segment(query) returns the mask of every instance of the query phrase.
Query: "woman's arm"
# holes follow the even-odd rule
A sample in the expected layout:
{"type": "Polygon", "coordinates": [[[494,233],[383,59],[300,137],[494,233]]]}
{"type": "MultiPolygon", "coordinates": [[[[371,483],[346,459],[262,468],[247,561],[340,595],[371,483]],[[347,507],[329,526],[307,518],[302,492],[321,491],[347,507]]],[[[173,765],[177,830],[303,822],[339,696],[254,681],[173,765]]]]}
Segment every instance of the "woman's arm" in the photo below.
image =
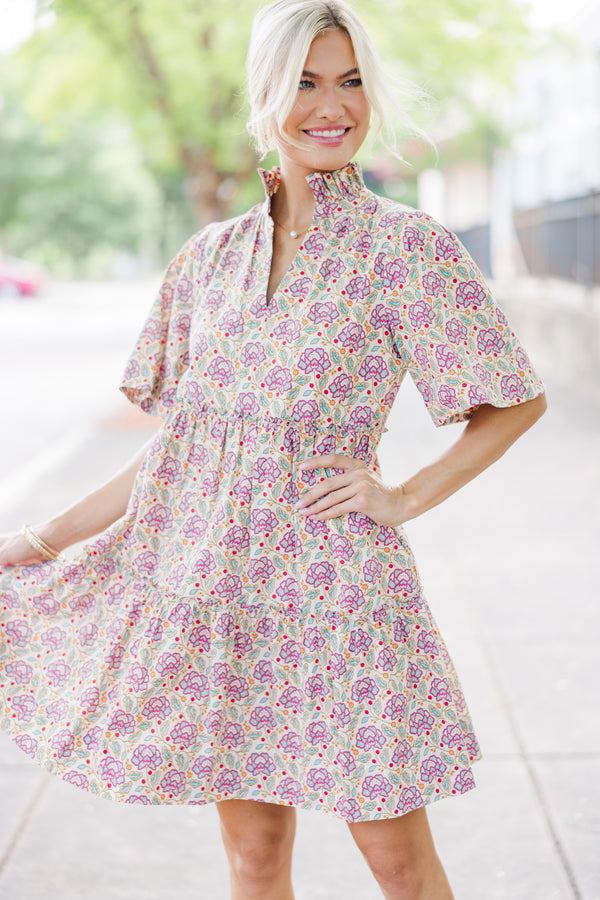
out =
{"type": "Polygon", "coordinates": [[[398,525],[421,514],[444,500],[474,478],[495,461],[529,428],[539,419],[546,409],[545,394],[519,405],[505,408],[482,405],[475,410],[458,440],[436,461],[420,470],[399,487],[389,487],[360,460],[338,454],[315,457],[302,463],[300,469],[307,470],[329,467],[344,469],[342,474],[323,479],[300,498],[296,506],[298,513],[325,520],[353,511],[363,512],[379,524],[398,525]]]}
{"type": "MultiPolygon", "coordinates": [[[[152,441],[154,436],[108,481],[45,523],[34,525],[34,530],[51,548],[60,551],[73,544],[91,537],[111,525],[125,513],[137,473],[152,441]]],[[[21,534],[0,536],[0,565],[28,564],[42,561],[43,557],[35,551],[21,534]]]]}

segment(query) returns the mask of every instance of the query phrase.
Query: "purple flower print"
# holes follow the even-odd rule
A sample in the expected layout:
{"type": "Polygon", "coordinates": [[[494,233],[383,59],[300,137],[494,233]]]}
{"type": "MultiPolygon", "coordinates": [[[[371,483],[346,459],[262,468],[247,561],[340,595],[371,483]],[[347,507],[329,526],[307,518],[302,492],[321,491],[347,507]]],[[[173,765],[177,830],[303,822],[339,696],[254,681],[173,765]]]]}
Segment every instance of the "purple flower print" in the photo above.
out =
{"type": "Polygon", "coordinates": [[[64,630],[56,626],[42,632],[41,637],[41,642],[50,649],[57,650],[61,649],[63,646],[66,638],[66,634],[64,630]]]}
{"type": "MultiPolygon", "coordinates": [[[[57,599],[53,594],[48,593],[37,596],[32,599],[32,604],[36,611],[45,616],[52,616],[57,613],[60,605],[57,599]]],[[[4,605],[8,608],[16,608],[18,603],[11,604],[7,602],[6,595],[2,595],[1,599],[4,605]]],[[[18,600],[18,595],[15,593],[18,600]]]]}
{"type": "Polygon", "coordinates": [[[359,628],[351,630],[349,645],[349,651],[352,653],[367,652],[373,642],[373,638],[364,630],[359,628]]]}
{"type": "Polygon", "coordinates": [[[160,783],[160,790],[170,796],[178,796],[184,791],[187,783],[187,780],[185,772],[172,769],[162,779],[160,783]]]}
{"type": "Polygon", "coordinates": [[[101,780],[106,783],[108,787],[117,787],[125,783],[125,767],[119,760],[113,757],[107,756],[100,761],[98,768],[98,774],[101,780]]]}
{"type": "Polygon", "coordinates": [[[284,753],[294,754],[301,753],[303,745],[301,736],[298,733],[290,731],[283,735],[278,745],[282,749],[284,753]]]}
{"type": "Polygon", "coordinates": [[[502,395],[505,398],[511,401],[519,399],[525,394],[526,390],[523,380],[516,374],[502,376],[500,384],[502,395]]]}
{"type": "Polygon", "coordinates": [[[298,361],[298,367],[302,370],[307,373],[323,374],[327,369],[331,367],[331,361],[326,351],[319,347],[309,347],[302,352],[298,361]]]}
{"type": "Polygon", "coordinates": [[[486,354],[499,353],[505,345],[505,341],[500,332],[493,328],[481,330],[477,336],[477,347],[481,352],[486,354]]]}
{"type": "Polygon", "coordinates": [[[490,388],[492,380],[491,374],[483,364],[477,363],[473,367],[473,371],[481,383],[486,386],[490,388]]]}
{"type": "Polygon", "coordinates": [[[440,371],[443,372],[451,369],[459,363],[456,355],[449,345],[443,344],[438,344],[435,349],[434,354],[440,371]]]}
{"type": "Polygon", "coordinates": [[[389,374],[389,370],[383,358],[379,356],[371,355],[367,355],[363,360],[359,369],[359,374],[365,379],[379,382],[385,379],[389,374]]]}
{"type": "Polygon", "coordinates": [[[277,786],[277,793],[281,799],[290,801],[291,804],[298,805],[304,801],[304,794],[300,783],[290,777],[285,777],[277,786]]]}
{"type": "Polygon", "coordinates": [[[262,660],[256,664],[253,670],[253,675],[256,680],[264,684],[272,684],[276,683],[272,665],[270,661],[266,660],[262,660]]]}
{"type": "Polygon", "coordinates": [[[211,643],[211,637],[210,628],[207,626],[196,626],[190,633],[188,637],[189,644],[199,651],[202,652],[206,652],[210,649],[211,643]]]}
{"type": "Polygon", "coordinates": [[[250,715],[249,722],[253,727],[260,729],[274,729],[276,726],[275,718],[273,712],[269,706],[264,705],[255,707],[250,715]]]}
{"type": "Polygon", "coordinates": [[[468,769],[463,769],[459,773],[454,782],[454,789],[460,793],[463,793],[475,787],[475,784],[472,772],[468,769]]]}
{"type": "Polygon", "coordinates": [[[291,640],[287,640],[282,643],[279,653],[279,657],[284,663],[294,665],[300,662],[302,653],[300,644],[298,642],[291,640]]]}
{"type": "Polygon", "coordinates": [[[324,235],[318,232],[308,236],[304,243],[304,247],[306,252],[312,255],[321,255],[322,252],[326,244],[326,240],[324,235]]]}
{"type": "Polygon", "coordinates": [[[262,482],[275,482],[281,475],[281,468],[275,460],[266,456],[262,456],[255,459],[253,470],[253,477],[262,482]]]}
{"type": "Polygon", "coordinates": [[[193,514],[184,521],[182,530],[186,538],[198,540],[203,538],[206,532],[208,525],[208,521],[202,517],[196,514],[193,514]]]}
{"type": "Polygon", "coordinates": [[[364,677],[353,682],[350,695],[353,700],[363,703],[368,700],[374,700],[380,691],[375,680],[369,677],[364,677]]]}
{"type": "Polygon", "coordinates": [[[354,534],[363,535],[367,532],[371,531],[374,521],[364,514],[357,512],[350,512],[348,515],[348,523],[350,531],[354,534]]]}
{"type": "Polygon", "coordinates": [[[169,736],[174,744],[178,745],[182,749],[191,747],[196,742],[198,727],[192,723],[184,720],[177,723],[177,725],[170,731],[169,736]]]}
{"type": "Polygon", "coordinates": [[[339,317],[339,310],[335,303],[331,302],[325,302],[321,303],[314,303],[306,316],[315,324],[329,323],[339,317]]]}
{"type": "Polygon", "coordinates": [[[90,751],[99,748],[102,740],[103,729],[98,726],[95,726],[87,731],[83,738],[83,742],[90,751]]]}
{"type": "Polygon", "coordinates": [[[317,721],[310,723],[305,730],[305,738],[308,743],[314,746],[318,744],[323,745],[327,745],[332,739],[332,734],[326,722],[322,720],[317,720],[317,721]]]}
{"type": "Polygon", "coordinates": [[[381,775],[367,776],[363,781],[361,786],[361,790],[364,796],[370,799],[380,798],[384,799],[391,793],[393,785],[385,776],[381,775]]]}
{"type": "Polygon", "coordinates": [[[428,352],[423,345],[417,345],[414,350],[414,356],[415,360],[418,364],[422,371],[426,372],[427,370],[431,368],[429,361],[429,357],[428,352]]]}
{"type": "Polygon", "coordinates": [[[240,360],[242,364],[247,366],[260,364],[266,358],[266,352],[261,344],[257,342],[248,342],[244,347],[240,355],[240,360]]]}
{"type": "Polygon", "coordinates": [[[276,365],[272,367],[267,373],[265,377],[265,383],[268,389],[280,393],[291,392],[292,384],[291,370],[285,367],[276,365]]]}
{"type": "Polygon", "coordinates": [[[219,484],[219,472],[210,469],[203,477],[201,483],[201,489],[208,494],[214,494],[218,490],[219,484]]]}
{"type": "Polygon", "coordinates": [[[439,647],[434,632],[421,632],[418,639],[417,644],[418,648],[427,654],[437,656],[439,652],[439,647]]]}
{"type": "Polygon", "coordinates": [[[433,716],[425,708],[419,708],[409,716],[409,730],[411,734],[420,735],[431,729],[435,721],[433,716]]]}
{"type": "Polygon", "coordinates": [[[422,781],[426,783],[431,783],[437,778],[441,778],[447,770],[447,766],[440,757],[433,755],[423,761],[420,767],[420,776],[422,781]]]}
{"type": "Polygon", "coordinates": [[[466,282],[461,282],[456,291],[456,306],[464,308],[469,308],[476,310],[487,301],[488,295],[482,286],[478,281],[473,280],[466,282]]]}
{"type": "Polygon", "coordinates": [[[131,759],[132,764],[138,768],[153,771],[163,764],[163,758],[157,747],[153,745],[141,745],[136,748],[133,753],[131,759]]]}
{"type": "Polygon", "coordinates": [[[365,300],[370,296],[372,287],[370,278],[366,276],[358,276],[349,281],[346,287],[346,292],[351,300],[365,300]]]}
{"type": "Polygon", "coordinates": [[[159,503],[154,503],[141,521],[150,527],[154,528],[158,531],[165,531],[173,525],[173,513],[169,508],[159,503]]]}
{"type": "Polygon", "coordinates": [[[312,536],[316,536],[327,533],[328,528],[326,523],[315,519],[315,521],[307,517],[304,521],[304,525],[305,531],[312,536]]]}
{"type": "Polygon", "coordinates": [[[233,769],[223,769],[216,778],[214,782],[214,789],[225,794],[232,792],[233,793],[241,788],[241,779],[239,773],[233,769]]]}
{"type": "Polygon", "coordinates": [[[399,807],[402,814],[420,808],[423,804],[423,799],[418,789],[414,786],[403,789],[400,795],[399,802],[399,807]]]}
{"type": "MultiPolygon", "coordinates": [[[[291,417],[293,421],[305,423],[307,425],[311,424],[318,420],[320,414],[318,404],[313,400],[309,400],[305,401],[299,401],[293,406],[291,417]]],[[[295,439],[297,442],[297,437],[295,439]]]]}
{"type": "Polygon", "coordinates": [[[340,607],[350,613],[356,613],[365,605],[366,601],[364,594],[358,586],[345,584],[340,587],[339,596],[339,603],[340,607]]]}
{"type": "Polygon", "coordinates": [[[468,390],[468,398],[470,406],[476,406],[485,403],[489,403],[489,397],[482,389],[477,386],[471,385],[468,390]]]}
{"type": "Polygon", "coordinates": [[[338,338],[340,343],[349,350],[356,351],[365,346],[366,340],[366,336],[365,331],[362,326],[356,323],[349,323],[339,334],[338,338]]]}
{"type": "Polygon", "coordinates": [[[134,563],[137,570],[140,574],[145,575],[149,577],[154,574],[158,567],[160,562],[160,557],[156,554],[149,551],[144,552],[135,557],[134,563]]]}
{"type": "Polygon", "coordinates": [[[208,373],[213,381],[220,385],[227,386],[231,385],[235,379],[235,368],[232,362],[220,356],[218,356],[210,362],[207,368],[208,373]]]}
{"type": "Polygon", "coordinates": [[[223,637],[229,636],[235,630],[235,617],[230,613],[221,613],[218,617],[216,622],[215,629],[216,633],[223,637]]]}
{"type": "Polygon", "coordinates": [[[280,705],[286,709],[302,710],[304,705],[304,699],[302,691],[295,687],[290,686],[280,695],[279,699],[280,705]]]}
{"type": "Polygon", "coordinates": [[[435,318],[435,314],[430,304],[424,300],[419,300],[409,306],[408,313],[411,324],[416,331],[430,324],[435,318]]]}
{"type": "Polygon", "coordinates": [[[239,724],[231,722],[227,722],[223,729],[221,737],[223,744],[235,748],[242,746],[245,742],[245,734],[243,726],[239,724]]]}
{"type": "Polygon", "coordinates": [[[300,297],[305,298],[308,294],[311,287],[311,283],[309,277],[302,277],[297,279],[289,285],[289,290],[292,295],[297,298],[300,297]]]}
{"type": "Polygon", "coordinates": [[[32,629],[28,626],[26,622],[22,620],[9,620],[6,624],[5,629],[9,643],[16,647],[21,648],[26,647],[33,633],[32,629]]]}
{"type": "Polygon", "coordinates": [[[73,613],[81,615],[89,615],[95,610],[96,604],[96,599],[94,595],[90,593],[76,595],[68,601],[68,607],[73,613]]]}
{"type": "Polygon", "coordinates": [[[329,539],[331,548],[336,558],[344,562],[350,561],[353,557],[354,553],[351,541],[346,537],[335,534],[331,534],[329,539]]]}
{"type": "Polygon", "coordinates": [[[391,647],[384,647],[377,656],[377,663],[383,671],[394,671],[398,664],[398,659],[391,647]]]}
{"type": "Polygon", "coordinates": [[[385,253],[379,253],[375,259],[374,268],[375,273],[380,277],[383,288],[392,289],[398,286],[402,286],[409,274],[409,270],[403,260],[399,259],[389,259],[385,253]]]}
{"type": "Polygon", "coordinates": [[[340,278],[344,272],[346,267],[339,257],[326,259],[321,266],[319,271],[323,279],[326,281],[332,278],[340,278]]]}
{"type": "Polygon", "coordinates": [[[304,691],[307,697],[311,699],[319,698],[323,698],[329,693],[329,689],[325,683],[322,675],[312,675],[306,681],[304,687],[304,691]]]}
{"type": "Polygon", "coordinates": [[[158,478],[165,481],[170,484],[174,484],[181,479],[183,472],[183,464],[179,460],[169,456],[166,456],[162,461],[156,473],[158,478]]]}
{"type": "Polygon", "coordinates": [[[341,399],[346,399],[353,394],[354,380],[348,375],[343,374],[338,376],[330,383],[329,388],[330,396],[341,399]]]}
{"type": "Polygon", "coordinates": [[[209,757],[200,755],[201,756],[196,757],[190,769],[200,778],[207,778],[211,776],[215,764],[214,759],[209,757]]]}
{"type": "Polygon", "coordinates": [[[321,585],[330,585],[336,580],[337,576],[336,571],[332,565],[326,561],[321,561],[308,566],[306,577],[306,582],[314,587],[321,585]]]}
{"type": "Polygon", "coordinates": [[[444,327],[447,338],[451,343],[456,344],[466,339],[468,331],[465,325],[456,318],[453,318],[446,322],[444,327]]]}
{"type": "Polygon", "coordinates": [[[390,592],[407,594],[412,593],[417,589],[417,582],[413,570],[409,568],[404,569],[393,569],[388,580],[388,588],[390,592]]]}
{"type": "Polygon", "coordinates": [[[212,667],[212,679],[217,686],[227,684],[231,676],[231,666],[227,663],[214,663],[212,667]]]}
{"type": "Polygon", "coordinates": [[[355,225],[351,217],[346,216],[336,222],[333,226],[332,231],[337,237],[341,237],[347,234],[354,229],[355,225]]]}
{"type": "Polygon", "coordinates": [[[392,755],[392,763],[395,765],[409,765],[413,758],[413,751],[408,741],[406,740],[401,740],[396,746],[392,755]]]}
{"type": "Polygon", "coordinates": [[[441,702],[450,702],[452,698],[450,686],[447,680],[442,678],[434,678],[431,683],[430,689],[430,693],[433,698],[441,702]]]}
{"type": "Polygon", "coordinates": [[[179,625],[183,628],[189,628],[193,622],[193,614],[190,604],[183,602],[179,602],[169,614],[168,618],[171,623],[175,625],[179,625]]]}
{"type": "Polygon", "coordinates": [[[28,684],[30,681],[33,674],[33,668],[28,664],[22,661],[8,662],[5,667],[5,672],[12,681],[17,684],[28,684]]]}
{"type": "Polygon", "coordinates": [[[241,656],[251,652],[253,648],[253,641],[249,633],[239,632],[234,639],[234,651],[241,656]]]}
{"type": "Polygon", "coordinates": [[[352,410],[348,419],[348,425],[351,427],[369,427],[370,425],[373,414],[371,409],[366,406],[355,406],[352,410]]]}
{"type": "Polygon", "coordinates": [[[196,671],[192,671],[187,673],[179,682],[179,689],[186,695],[193,695],[193,699],[203,699],[209,696],[209,682],[206,676],[196,671]]]}
{"type": "Polygon", "coordinates": [[[450,408],[454,408],[458,402],[458,398],[454,389],[447,385],[442,385],[438,391],[438,398],[443,405],[450,408]]]}
{"type": "Polygon", "coordinates": [[[171,714],[172,710],[171,704],[166,696],[162,695],[162,696],[153,697],[145,703],[141,710],[141,715],[148,719],[155,718],[159,720],[162,720],[166,718],[171,714]]]}
{"type": "Polygon", "coordinates": [[[247,571],[248,577],[253,583],[255,583],[262,580],[264,582],[275,572],[275,568],[270,559],[265,556],[251,561],[247,571]]]}
{"type": "Polygon", "coordinates": [[[160,676],[164,676],[169,675],[174,676],[184,667],[184,659],[182,655],[176,652],[164,652],[159,657],[156,664],[156,670],[160,676]]]}
{"type": "Polygon", "coordinates": [[[274,328],[274,336],[284,343],[290,343],[298,339],[301,333],[301,327],[299,322],[295,320],[287,320],[282,322],[274,328]]]}
{"type": "Polygon", "coordinates": [[[357,767],[353,754],[349,751],[340,751],[334,761],[339,764],[343,774],[348,777],[357,767]]]}
{"type": "Polygon", "coordinates": [[[249,696],[249,692],[248,683],[246,679],[242,677],[231,677],[227,684],[227,690],[228,694],[231,699],[241,700],[249,696]]]}
{"type": "Polygon", "coordinates": [[[451,257],[460,257],[461,255],[456,244],[449,235],[443,235],[436,239],[435,248],[436,254],[444,260],[446,260],[451,257]]]}
{"type": "Polygon", "coordinates": [[[329,658],[327,666],[328,669],[335,678],[341,678],[347,671],[346,661],[342,655],[338,653],[332,653],[329,658]]]}
{"type": "Polygon", "coordinates": [[[355,740],[355,744],[358,748],[363,749],[368,752],[374,749],[381,749],[385,743],[385,737],[381,730],[374,726],[359,727],[355,740]]]}
{"type": "Polygon", "coordinates": [[[194,443],[190,449],[189,460],[190,464],[199,468],[203,468],[208,463],[209,459],[208,452],[204,446],[200,443],[194,443]]]}
{"type": "Polygon", "coordinates": [[[461,745],[464,739],[464,734],[462,728],[457,724],[446,726],[441,736],[441,740],[444,745],[448,747],[455,747],[461,745]]]}
{"type": "Polygon", "coordinates": [[[276,633],[276,626],[274,620],[269,616],[262,618],[258,621],[256,628],[257,633],[268,639],[273,638],[276,633]]]}
{"type": "Polygon", "coordinates": [[[265,509],[256,509],[252,511],[250,521],[250,530],[255,534],[270,534],[276,527],[278,523],[277,517],[271,510],[265,509]]]}
{"type": "Polygon", "coordinates": [[[244,331],[244,318],[241,312],[231,309],[224,312],[218,321],[217,326],[226,336],[238,337],[242,335],[244,331]]]}
{"type": "Polygon", "coordinates": [[[198,554],[193,566],[192,570],[194,574],[199,572],[207,575],[215,569],[216,565],[213,555],[207,550],[200,550],[198,554]]]}
{"type": "Polygon", "coordinates": [[[378,580],[382,572],[382,565],[378,560],[372,559],[368,559],[363,566],[363,577],[367,583],[373,583],[378,580]]]}
{"type": "Polygon", "coordinates": [[[57,687],[62,687],[68,682],[72,671],[70,666],[60,659],[59,661],[51,662],[47,667],[46,671],[52,684],[57,687]]]}
{"type": "Polygon", "coordinates": [[[310,768],[307,774],[306,783],[311,790],[318,792],[322,791],[326,793],[334,789],[335,785],[335,781],[331,774],[324,768],[310,768]]]}
{"type": "Polygon", "coordinates": [[[275,771],[276,767],[270,754],[263,752],[256,752],[249,755],[245,766],[250,774],[257,776],[269,776],[275,771]]]}
{"type": "Polygon", "coordinates": [[[433,398],[433,392],[431,388],[425,380],[422,379],[416,382],[416,386],[421,394],[426,404],[429,404],[433,398]]]}
{"type": "Polygon", "coordinates": [[[350,712],[346,704],[339,702],[333,705],[332,712],[336,723],[339,728],[343,728],[349,724],[351,717],[350,712]]]}
{"type": "Polygon", "coordinates": [[[355,799],[348,799],[342,796],[338,802],[337,807],[340,814],[346,821],[351,822],[359,821],[361,817],[361,811],[360,806],[355,799]]]}
{"type": "Polygon", "coordinates": [[[352,245],[352,249],[360,253],[368,253],[373,245],[373,239],[369,232],[361,232],[352,245]]]}
{"type": "Polygon", "coordinates": [[[68,759],[73,753],[75,740],[74,742],[74,733],[68,728],[62,730],[52,737],[51,743],[52,747],[57,751],[55,755],[60,759],[68,759]]]}
{"type": "Polygon", "coordinates": [[[204,718],[204,726],[207,732],[216,736],[221,731],[223,723],[223,713],[219,711],[209,711],[204,718]]]}
{"type": "Polygon", "coordinates": [[[407,704],[407,698],[402,694],[395,694],[390,697],[386,704],[384,711],[388,717],[394,720],[399,720],[404,716],[407,704]]]}
{"type": "Polygon", "coordinates": [[[215,592],[219,598],[232,602],[240,599],[242,595],[242,581],[238,576],[232,575],[227,575],[215,584],[215,592]]]}
{"type": "Polygon", "coordinates": [[[118,708],[112,715],[108,725],[108,730],[116,733],[121,736],[134,734],[135,730],[135,718],[132,714],[118,708]]]}
{"type": "Polygon", "coordinates": [[[89,779],[83,774],[74,770],[71,770],[63,775],[62,777],[64,781],[84,790],[89,790],[89,779]]]}
{"type": "Polygon", "coordinates": [[[224,303],[226,299],[225,293],[223,290],[209,289],[204,296],[204,300],[203,304],[209,311],[214,312],[218,310],[224,303]]]}
{"type": "Polygon", "coordinates": [[[304,647],[311,651],[316,651],[323,647],[325,643],[325,639],[317,626],[309,626],[304,630],[303,637],[303,643],[304,647]]]}
{"type": "Polygon", "coordinates": [[[423,675],[423,672],[419,665],[412,662],[408,665],[406,677],[406,684],[411,684],[416,687],[423,675]]]}
{"type": "MultiPolygon", "coordinates": [[[[284,500],[291,504],[295,503],[299,497],[299,494],[295,482],[289,479],[286,483],[281,495],[284,500]]],[[[281,546],[284,550],[289,548],[289,552],[294,552],[300,548],[296,533],[291,531],[284,535],[281,541],[281,546]]]]}
{"type": "Polygon", "coordinates": [[[424,245],[425,237],[421,231],[411,226],[407,226],[404,230],[403,237],[403,245],[406,250],[411,251],[419,249],[424,245]]]}
{"type": "Polygon", "coordinates": [[[61,699],[53,702],[47,706],[45,711],[48,718],[55,722],[59,722],[66,717],[69,707],[68,701],[65,699],[61,699]]]}
{"type": "Polygon", "coordinates": [[[443,292],[446,282],[441,276],[431,270],[424,275],[422,281],[425,292],[428,296],[436,297],[443,292]]]}

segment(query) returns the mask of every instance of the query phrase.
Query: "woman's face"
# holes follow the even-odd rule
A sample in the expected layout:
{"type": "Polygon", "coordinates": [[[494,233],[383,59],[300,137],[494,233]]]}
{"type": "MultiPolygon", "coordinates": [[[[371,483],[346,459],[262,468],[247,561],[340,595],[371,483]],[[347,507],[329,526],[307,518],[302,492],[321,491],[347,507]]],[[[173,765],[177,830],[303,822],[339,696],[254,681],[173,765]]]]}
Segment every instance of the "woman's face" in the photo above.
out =
{"type": "Polygon", "coordinates": [[[304,66],[296,101],[284,125],[285,133],[301,143],[306,148],[302,150],[284,143],[278,134],[276,140],[284,171],[293,167],[301,169],[303,175],[318,171],[331,171],[342,167],[352,160],[367,135],[370,119],[370,106],[364,92],[357,67],[352,44],[347,34],[341,30],[331,30],[317,37],[312,44],[304,66]]]}

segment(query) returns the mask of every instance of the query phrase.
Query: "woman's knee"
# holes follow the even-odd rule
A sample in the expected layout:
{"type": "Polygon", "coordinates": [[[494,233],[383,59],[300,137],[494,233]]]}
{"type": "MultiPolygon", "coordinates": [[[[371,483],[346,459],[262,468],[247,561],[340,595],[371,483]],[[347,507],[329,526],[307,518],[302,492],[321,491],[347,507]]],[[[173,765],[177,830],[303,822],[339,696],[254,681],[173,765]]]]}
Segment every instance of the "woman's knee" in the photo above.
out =
{"type": "Polygon", "coordinates": [[[252,808],[242,807],[224,809],[224,804],[219,804],[220,809],[221,827],[225,847],[234,876],[244,883],[267,884],[277,878],[286,867],[291,867],[291,859],[295,830],[295,815],[292,809],[248,801],[234,801],[238,803],[252,803],[252,808]]]}

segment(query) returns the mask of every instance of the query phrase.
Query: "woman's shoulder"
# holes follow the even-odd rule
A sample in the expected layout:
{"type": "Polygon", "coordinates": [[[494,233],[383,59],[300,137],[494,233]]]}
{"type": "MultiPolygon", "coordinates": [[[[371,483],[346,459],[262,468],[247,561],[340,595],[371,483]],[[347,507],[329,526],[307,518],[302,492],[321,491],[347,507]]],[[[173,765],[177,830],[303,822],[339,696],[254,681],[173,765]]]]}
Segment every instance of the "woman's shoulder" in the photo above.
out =
{"type": "Polygon", "coordinates": [[[208,255],[222,249],[235,241],[242,240],[253,232],[261,212],[261,203],[241,214],[221,221],[214,221],[206,225],[192,235],[184,246],[183,251],[189,252],[196,257],[208,255]]]}
{"type": "Polygon", "coordinates": [[[429,237],[442,234],[449,235],[448,230],[425,211],[408,205],[388,197],[374,194],[377,200],[376,211],[373,217],[373,224],[376,229],[386,236],[400,236],[408,229],[414,229],[429,237]]]}

